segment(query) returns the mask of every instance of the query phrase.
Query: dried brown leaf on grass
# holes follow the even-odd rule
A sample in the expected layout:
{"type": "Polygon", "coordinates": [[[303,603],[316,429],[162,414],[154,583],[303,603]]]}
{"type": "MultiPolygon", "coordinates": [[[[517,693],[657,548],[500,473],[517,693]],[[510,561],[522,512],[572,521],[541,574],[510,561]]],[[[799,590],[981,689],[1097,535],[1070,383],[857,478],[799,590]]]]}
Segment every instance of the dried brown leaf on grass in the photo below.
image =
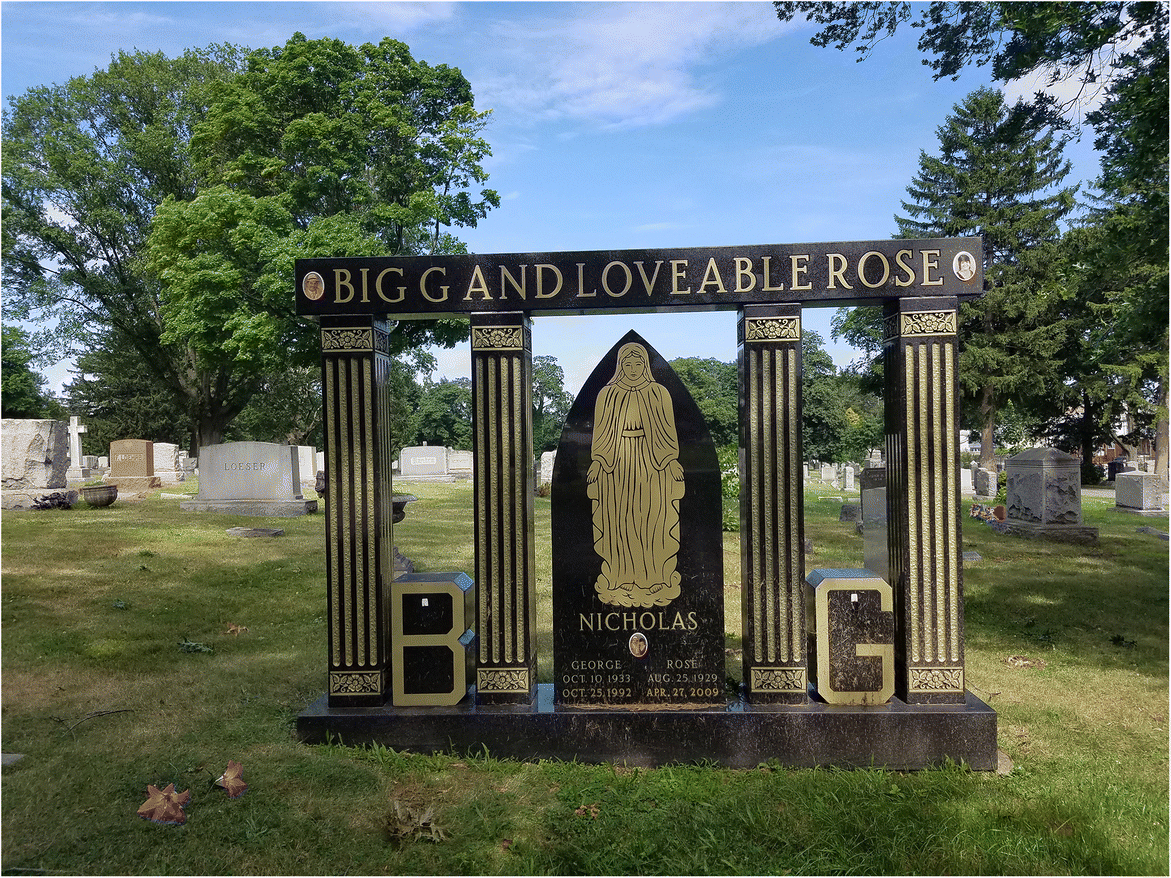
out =
{"type": "Polygon", "coordinates": [[[387,816],[385,830],[389,840],[397,842],[412,840],[423,840],[435,842],[444,840],[448,837],[446,831],[434,822],[434,809],[430,806],[424,809],[418,809],[396,799],[391,801],[391,810],[387,816]]]}
{"type": "Polygon", "coordinates": [[[229,760],[226,771],[214,782],[227,791],[229,798],[238,798],[246,791],[247,785],[242,779],[242,763],[229,760]]]}
{"type": "Polygon", "coordinates": [[[153,785],[148,785],[148,800],[138,808],[137,814],[143,818],[159,824],[184,824],[186,820],[186,814],[184,809],[190,800],[191,796],[190,790],[179,793],[175,793],[175,785],[171,783],[161,791],[153,785]]]}

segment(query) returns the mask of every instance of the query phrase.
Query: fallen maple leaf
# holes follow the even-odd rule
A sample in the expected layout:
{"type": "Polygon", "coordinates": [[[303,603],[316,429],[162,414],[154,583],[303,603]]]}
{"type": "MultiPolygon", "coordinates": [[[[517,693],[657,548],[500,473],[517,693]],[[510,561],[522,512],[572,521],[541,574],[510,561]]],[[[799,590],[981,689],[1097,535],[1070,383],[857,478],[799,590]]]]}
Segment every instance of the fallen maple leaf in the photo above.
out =
{"type": "Polygon", "coordinates": [[[230,798],[239,798],[245,791],[248,785],[242,781],[242,764],[229,759],[227,770],[217,779],[215,783],[226,790],[230,798]]]}
{"type": "Polygon", "coordinates": [[[183,824],[187,821],[184,809],[191,797],[190,790],[179,793],[175,793],[175,785],[171,783],[161,791],[153,785],[148,785],[148,800],[138,808],[137,814],[143,818],[159,824],[183,824]]]}
{"type": "Polygon", "coordinates": [[[242,626],[234,623],[228,623],[227,628],[227,633],[237,636],[250,630],[246,626],[242,626]]]}

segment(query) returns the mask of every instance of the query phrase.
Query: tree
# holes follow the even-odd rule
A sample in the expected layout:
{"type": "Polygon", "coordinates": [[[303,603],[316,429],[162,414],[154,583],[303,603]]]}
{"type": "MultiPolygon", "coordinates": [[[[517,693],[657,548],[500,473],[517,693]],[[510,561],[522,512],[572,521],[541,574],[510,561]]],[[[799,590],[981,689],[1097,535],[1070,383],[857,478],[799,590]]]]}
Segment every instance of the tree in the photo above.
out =
{"type": "Polygon", "coordinates": [[[920,171],[907,189],[913,201],[901,203],[909,217],[895,216],[901,237],[982,235],[986,293],[981,299],[961,305],[960,352],[957,365],[958,379],[967,402],[977,408],[982,437],[981,463],[991,467],[997,410],[1009,400],[1045,392],[1061,379],[1054,371],[1054,355],[1061,342],[1062,330],[1051,314],[1053,268],[1061,221],[1073,210],[1076,187],[1058,188],[1071,167],[1062,157],[1064,142],[1055,136],[1050,116],[1023,101],[1009,108],[999,91],[982,87],[968,96],[938,130],[941,151],[938,157],[920,153],[920,171]]]}
{"type": "Polygon", "coordinates": [[[473,440],[472,421],[472,398],[470,378],[457,378],[425,383],[414,421],[416,442],[450,447],[460,449],[471,449],[473,440]]]}
{"type": "Polygon", "coordinates": [[[738,446],[739,429],[738,412],[739,387],[738,368],[736,363],[726,363],[710,358],[706,359],[689,357],[672,360],[670,365],[691,394],[705,420],[717,448],[738,446]]]}
{"type": "Polygon", "coordinates": [[[557,450],[566,417],[574,399],[564,390],[564,374],[555,357],[542,355],[533,358],[533,449],[535,454],[557,450]]]}
{"type": "MultiPolygon", "coordinates": [[[[105,346],[134,350],[150,381],[170,393],[189,419],[195,445],[214,444],[268,377],[289,366],[310,365],[317,345],[316,325],[293,315],[292,268],[296,257],[414,252],[461,247],[442,227],[475,224],[499,199],[490,189],[473,198],[465,188],[485,179],[479,163],[490,150],[479,134],[487,116],[474,110],[470,86],[457,70],[416,62],[403,44],[390,40],[354,48],[333,39],[310,41],[299,34],[282,47],[250,54],[229,46],[189,52],[172,61],[160,54],[120,53],[107,70],[18,97],[4,117],[4,281],[11,303],[25,314],[62,316],[74,342],[84,344],[86,322],[106,329],[105,346]]],[[[425,343],[451,344],[467,336],[466,322],[398,323],[392,335],[392,354],[425,343]]]]}
{"type": "Polygon", "coordinates": [[[0,341],[0,402],[3,418],[39,418],[45,416],[48,401],[45,392],[46,379],[31,369],[33,357],[29,349],[28,333],[19,327],[3,326],[0,341]]]}

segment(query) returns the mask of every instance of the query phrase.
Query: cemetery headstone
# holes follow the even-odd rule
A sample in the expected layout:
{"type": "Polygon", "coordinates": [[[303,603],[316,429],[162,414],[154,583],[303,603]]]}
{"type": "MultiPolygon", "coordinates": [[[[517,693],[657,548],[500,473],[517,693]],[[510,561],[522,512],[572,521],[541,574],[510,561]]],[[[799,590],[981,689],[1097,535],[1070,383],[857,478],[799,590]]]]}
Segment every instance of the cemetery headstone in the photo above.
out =
{"type": "Polygon", "coordinates": [[[546,451],[541,454],[538,480],[538,485],[548,484],[552,484],[556,455],[556,451],[546,451]]]}
{"type": "Polygon", "coordinates": [[[1151,516],[1165,516],[1167,511],[1164,505],[1164,486],[1161,479],[1153,473],[1141,472],[1124,472],[1118,474],[1115,481],[1116,508],[1122,511],[1151,516]]]}
{"type": "Polygon", "coordinates": [[[63,422],[45,419],[4,419],[0,424],[2,447],[0,454],[0,477],[3,487],[3,509],[33,508],[33,501],[48,490],[65,490],[68,465],[68,438],[67,425],[63,422]]]}
{"type": "Polygon", "coordinates": [[[120,496],[145,492],[162,486],[162,481],[154,474],[154,462],[153,441],[138,439],[127,439],[113,441],[110,446],[110,470],[104,479],[107,484],[117,485],[120,496]]]}
{"type": "Polygon", "coordinates": [[[70,464],[66,476],[66,480],[80,480],[88,478],[89,474],[82,457],[81,434],[87,432],[87,428],[80,424],[80,419],[76,416],[71,416],[68,429],[69,437],[69,458],[70,464]]]}
{"type": "Polygon", "coordinates": [[[665,360],[633,330],[610,349],[585,383],[569,414],[556,457],[552,490],[554,701],[562,705],[621,704],[715,704],[724,702],[724,637],[720,471],[712,439],[696,403],[665,360]]]}
{"type": "Polygon", "coordinates": [[[299,472],[299,456],[297,447],[263,442],[244,441],[200,447],[200,491],[194,499],[180,503],[180,508],[187,511],[208,512],[224,512],[243,515],[291,517],[317,511],[318,501],[303,498],[299,472]]]}
{"type": "Polygon", "coordinates": [[[298,471],[303,494],[314,490],[317,470],[316,465],[316,449],[312,446],[293,446],[297,449],[298,461],[298,471]]]}
{"type": "Polygon", "coordinates": [[[424,445],[424,446],[405,447],[401,450],[399,472],[403,478],[417,477],[432,477],[448,475],[448,449],[443,446],[424,445]]]}
{"type": "Polygon", "coordinates": [[[98,456],[98,467],[102,469],[109,469],[110,465],[110,461],[109,456],[98,456]]]}
{"type": "Polygon", "coordinates": [[[153,446],[153,474],[158,477],[164,486],[174,485],[186,479],[186,473],[180,470],[179,463],[180,450],[175,443],[155,442],[153,446]]]}
{"type": "Polygon", "coordinates": [[[474,473],[473,452],[466,450],[447,449],[448,457],[448,474],[461,477],[469,477],[474,473]]]}
{"type": "Polygon", "coordinates": [[[887,474],[885,468],[869,467],[863,471],[861,478],[861,498],[863,529],[864,557],[863,566],[886,582],[890,582],[888,536],[887,489],[887,474]]]}
{"type": "Polygon", "coordinates": [[[1079,543],[1097,542],[1098,529],[1084,526],[1082,517],[1080,471],[1080,460],[1052,447],[1026,450],[1006,461],[1007,481],[1006,519],[993,525],[1002,532],[1079,543]]]}
{"type": "Polygon", "coordinates": [[[843,491],[852,492],[855,490],[855,470],[853,465],[848,464],[844,467],[843,476],[843,491]]]}
{"type": "Polygon", "coordinates": [[[977,468],[975,472],[975,487],[976,495],[980,497],[990,498],[995,497],[998,491],[997,474],[996,470],[989,470],[981,468],[977,468]]]}
{"type": "Polygon", "coordinates": [[[836,467],[832,464],[823,464],[820,469],[820,477],[822,482],[828,484],[836,482],[836,467]]]}
{"type": "Polygon", "coordinates": [[[962,496],[972,496],[974,493],[974,482],[971,468],[960,467],[960,492],[962,496]]]}

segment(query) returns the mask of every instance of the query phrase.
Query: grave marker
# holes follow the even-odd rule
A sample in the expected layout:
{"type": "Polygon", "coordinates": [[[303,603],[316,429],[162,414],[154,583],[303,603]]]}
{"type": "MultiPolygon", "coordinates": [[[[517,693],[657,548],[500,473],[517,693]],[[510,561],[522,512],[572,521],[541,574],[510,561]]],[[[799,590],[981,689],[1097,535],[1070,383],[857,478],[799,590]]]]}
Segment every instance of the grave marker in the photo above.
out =
{"type": "Polygon", "coordinates": [[[200,466],[199,492],[194,499],[179,503],[184,511],[207,512],[222,512],[245,515],[290,517],[317,511],[317,500],[304,500],[299,475],[298,447],[265,442],[243,441],[201,447],[199,456],[200,466]]]}

